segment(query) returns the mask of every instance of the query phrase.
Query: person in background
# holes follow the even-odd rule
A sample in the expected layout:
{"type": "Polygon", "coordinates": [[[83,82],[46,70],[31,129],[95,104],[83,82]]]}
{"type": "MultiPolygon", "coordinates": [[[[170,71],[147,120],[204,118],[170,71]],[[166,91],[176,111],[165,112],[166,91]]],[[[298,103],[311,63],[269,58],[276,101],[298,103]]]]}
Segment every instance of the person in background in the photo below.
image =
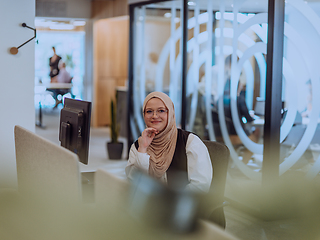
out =
{"type": "Polygon", "coordinates": [[[182,173],[179,179],[179,187],[187,190],[198,192],[208,192],[211,184],[213,172],[210,157],[207,148],[199,137],[192,133],[177,128],[173,103],[167,95],[161,92],[151,92],[145,99],[143,105],[143,114],[146,128],[138,139],[131,147],[128,162],[125,171],[128,178],[133,179],[135,169],[139,169],[147,173],[151,176],[163,182],[169,186],[176,186],[176,172],[182,173]]]}
{"type": "MultiPolygon", "coordinates": [[[[72,78],[70,74],[68,73],[66,69],[66,65],[64,62],[60,62],[59,67],[59,73],[56,77],[55,75],[55,79],[53,83],[69,83],[69,85],[72,81],[72,78]]],[[[72,98],[74,98],[74,96],[71,91],[70,89],[71,87],[69,88],[47,88],[47,91],[51,91],[53,93],[53,97],[55,101],[55,106],[53,107],[54,109],[57,108],[60,103],[62,103],[62,99],[60,100],[58,99],[58,95],[60,95],[62,96],[70,92],[72,98]]]]}
{"type": "Polygon", "coordinates": [[[56,54],[56,50],[55,47],[52,47],[53,53],[54,53],[52,57],[49,60],[50,71],[49,75],[51,79],[51,83],[57,82],[57,76],[59,73],[59,63],[61,59],[61,57],[56,54]]]}
{"type": "Polygon", "coordinates": [[[66,65],[65,62],[61,62],[59,65],[59,74],[57,76],[57,82],[60,83],[71,83],[72,79],[71,75],[69,73],[66,69],[66,65]]]}

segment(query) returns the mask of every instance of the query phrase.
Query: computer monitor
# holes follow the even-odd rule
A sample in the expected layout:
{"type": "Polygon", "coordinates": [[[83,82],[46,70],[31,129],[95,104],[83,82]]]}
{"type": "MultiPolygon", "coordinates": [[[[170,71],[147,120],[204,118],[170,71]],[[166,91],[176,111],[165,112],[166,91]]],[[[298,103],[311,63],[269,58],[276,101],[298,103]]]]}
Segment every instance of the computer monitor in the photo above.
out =
{"type": "Polygon", "coordinates": [[[61,110],[60,117],[60,121],[59,140],[62,146],[77,154],[81,163],[88,164],[89,140],[90,134],[91,106],[91,102],[90,102],[68,98],[65,98],[64,102],[64,106],[61,110]]]}
{"type": "Polygon", "coordinates": [[[265,112],[265,100],[261,98],[257,97],[256,100],[257,100],[255,104],[254,113],[255,115],[260,116],[264,116],[265,112]]]}

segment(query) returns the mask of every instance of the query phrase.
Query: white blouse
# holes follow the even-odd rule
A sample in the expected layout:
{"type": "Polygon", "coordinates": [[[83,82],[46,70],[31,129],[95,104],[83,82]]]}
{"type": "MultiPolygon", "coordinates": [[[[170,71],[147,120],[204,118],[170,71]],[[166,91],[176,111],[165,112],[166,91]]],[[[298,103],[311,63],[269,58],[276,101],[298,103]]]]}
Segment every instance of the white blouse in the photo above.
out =
{"type": "MultiPolygon", "coordinates": [[[[187,140],[186,147],[187,163],[188,177],[189,183],[186,187],[186,190],[201,192],[207,192],[209,191],[212,179],[213,171],[209,153],[208,152],[207,148],[200,138],[194,134],[190,133],[187,140]]],[[[134,144],[132,144],[130,151],[127,165],[125,169],[126,174],[128,178],[132,180],[133,176],[132,176],[135,169],[139,169],[147,173],[149,169],[149,158],[150,156],[146,153],[142,153],[138,152],[134,144]]],[[[167,183],[167,177],[166,173],[161,177],[161,181],[167,183]]]]}

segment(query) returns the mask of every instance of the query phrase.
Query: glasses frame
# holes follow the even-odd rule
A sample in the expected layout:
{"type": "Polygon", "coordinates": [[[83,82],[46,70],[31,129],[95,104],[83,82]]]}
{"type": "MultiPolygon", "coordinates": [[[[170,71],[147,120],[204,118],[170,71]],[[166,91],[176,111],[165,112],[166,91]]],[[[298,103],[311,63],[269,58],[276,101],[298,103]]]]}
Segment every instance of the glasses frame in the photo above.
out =
{"type": "Polygon", "coordinates": [[[160,108],[161,109],[153,110],[149,109],[148,111],[152,111],[152,115],[148,116],[147,117],[146,109],[144,112],[144,116],[147,118],[152,118],[154,115],[155,112],[158,117],[163,117],[162,114],[164,114],[163,115],[168,113],[168,109],[164,109],[160,108]],[[160,110],[161,112],[161,110],[165,111],[162,113],[159,113],[160,110]]]}

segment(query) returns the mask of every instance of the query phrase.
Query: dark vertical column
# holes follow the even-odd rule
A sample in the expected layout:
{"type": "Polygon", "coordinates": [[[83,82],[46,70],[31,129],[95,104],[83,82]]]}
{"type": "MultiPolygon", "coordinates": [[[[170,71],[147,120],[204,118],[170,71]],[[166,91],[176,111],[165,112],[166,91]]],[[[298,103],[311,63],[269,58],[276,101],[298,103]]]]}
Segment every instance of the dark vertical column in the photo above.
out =
{"type": "MultiPolygon", "coordinates": [[[[264,153],[262,169],[262,188],[265,193],[269,193],[278,181],[279,177],[280,139],[281,111],[282,103],[281,99],[282,85],[282,68],[284,28],[284,16],[285,0],[269,0],[268,19],[268,32],[267,55],[267,65],[266,88],[265,116],[264,135],[264,153]]],[[[262,206],[264,210],[268,206],[262,206]]]]}
{"type": "Polygon", "coordinates": [[[129,155],[130,148],[133,141],[131,132],[130,121],[131,117],[133,117],[133,69],[134,41],[133,42],[134,36],[134,7],[133,5],[129,5],[129,44],[128,65],[128,80],[127,101],[127,143],[128,149],[127,147],[128,153],[128,157],[129,155]]]}
{"type": "Polygon", "coordinates": [[[187,69],[187,51],[188,31],[188,25],[187,27],[188,21],[188,0],[184,0],[183,3],[183,20],[182,43],[182,97],[181,101],[182,101],[181,107],[182,105],[181,112],[181,128],[185,130],[186,124],[186,89],[187,69]]]}

